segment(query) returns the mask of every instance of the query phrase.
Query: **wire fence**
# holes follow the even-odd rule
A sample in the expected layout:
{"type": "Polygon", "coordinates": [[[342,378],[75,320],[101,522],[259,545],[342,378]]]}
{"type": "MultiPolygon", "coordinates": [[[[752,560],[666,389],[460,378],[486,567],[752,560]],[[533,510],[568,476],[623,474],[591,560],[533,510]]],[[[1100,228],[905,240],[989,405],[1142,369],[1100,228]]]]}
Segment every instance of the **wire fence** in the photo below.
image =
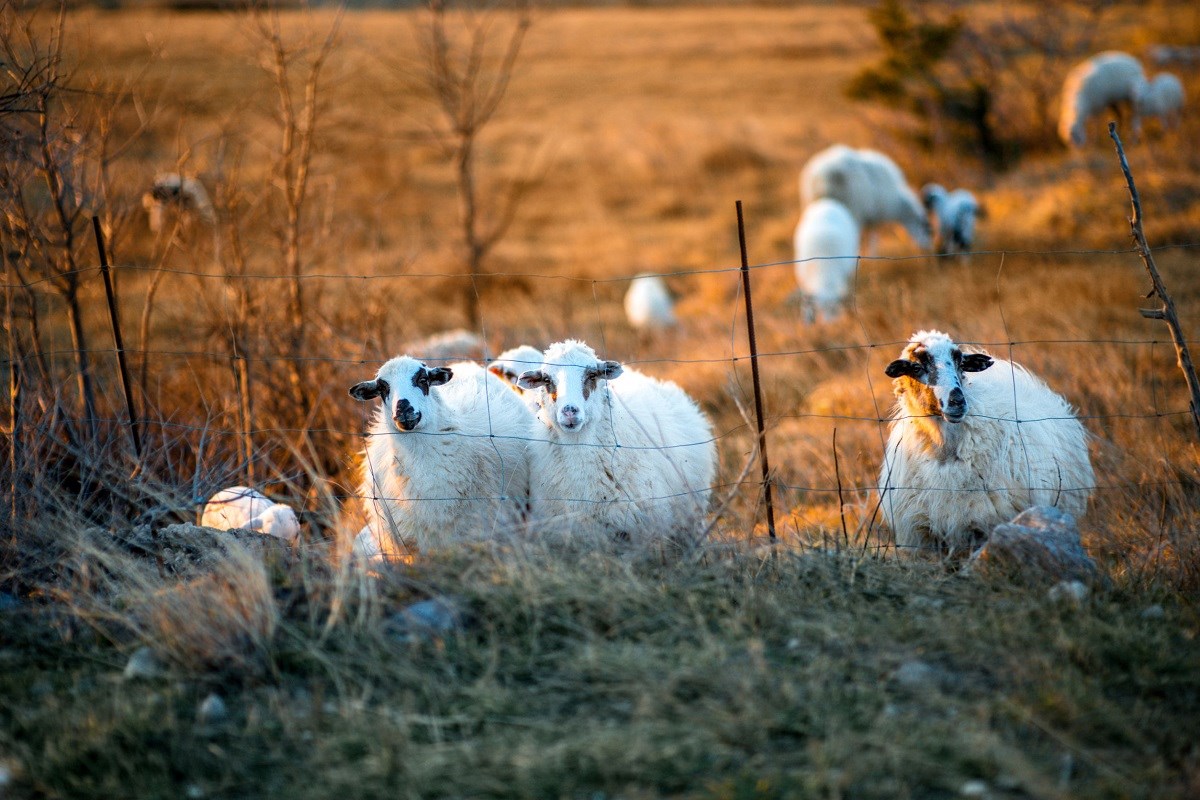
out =
{"type": "MultiPolygon", "coordinates": [[[[910,341],[893,336],[871,337],[863,316],[865,308],[877,316],[887,312],[878,305],[887,295],[888,281],[876,268],[901,265],[933,273],[947,268],[940,255],[911,256],[863,256],[843,320],[809,326],[800,323],[792,302],[779,300],[779,286],[790,279],[777,274],[795,267],[800,260],[774,261],[727,267],[666,270],[594,277],[499,271],[476,276],[470,280],[523,279],[549,285],[564,282],[590,289],[595,320],[583,326],[602,360],[625,350],[624,367],[656,375],[664,369],[703,403],[713,424],[711,431],[669,432],[671,420],[630,404],[615,415],[610,400],[601,421],[605,433],[578,435],[555,426],[552,394],[540,395],[541,418],[528,433],[494,430],[491,404],[483,433],[466,430],[397,430],[386,413],[355,404],[345,396],[348,385],[314,387],[321,402],[329,404],[347,424],[263,424],[229,393],[229,383],[206,387],[196,379],[198,396],[176,408],[165,408],[142,388],[137,423],[154,440],[184,439],[203,442],[195,458],[197,475],[204,472],[205,448],[219,447],[222,440],[249,445],[239,457],[238,444],[225,445],[226,454],[202,481],[193,480],[188,500],[197,507],[231,479],[253,476],[249,466],[280,439],[317,437],[342,449],[329,459],[345,465],[380,435],[407,443],[422,440],[459,441],[464,453],[515,442],[528,453],[537,448],[578,451],[580,481],[592,480],[588,470],[607,464],[629,472],[597,480],[609,491],[576,497],[533,492],[534,517],[538,500],[593,506],[631,506],[649,509],[687,496],[747,534],[754,530],[763,504],[763,491],[775,485],[782,495],[779,511],[796,516],[812,501],[827,508],[832,497],[844,531],[846,506],[859,504],[861,536],[886,538],[875,521],[879,511],[880,470],[890,427],[920,418],[940,426],[940,414],[913,414],[879,399],[891,384],[878,360],[897,358],[910,341]],[[719,316],[710,306],[707,314],[682,317],[674,342],[687,341],[693,350],[708,345],[718,350],[710,356],[662,353],[671,343],[630,344],[641,340],[622,322],[612,297],[600,298],[596,287],[619,287],[647,274],[677,283],[745,274],[770,283],[770,300],[759,305],[760,320],[770,331],[767,348],[751,353],[746,338],[755,328],[739,323],[739,311],[750,298],[735,283],[722,298],[728,305],[719,316]],[[772,471],[768,480],[751,478],[750,461],[764,455],[755,438],[755,421],[737,410],[749,393],[738,370],[753,363],[764,370],[768,386],[753,395],[768,411],[759,422],[770,445],[784,447],[783,466],[772,471]],[[862,395],[842,409],[803,407],[803,400],[821,388],[821,381],[796,372],[802,359],[812,359],[822,378],[859,377],[845,391],[862,395]],[[838,462],[837,427],[832,447],[825,442],[827,427],[802,428],[804,423],[865,426],[847,442],[851,463],[838,462]],[[724,371],[726,387],[689,387],[680,374],[695,367],[715,367],[724,371]],[[695,467],[687,460],[694,451],[720,465],[716,476],[697,485],[695,467]],[[666,465],[655,475],[658,482],[645,489],[630,477],[655,458],[666,465]],[[804,385],[791,392],[778,389],[793,377],[804,385]],[[705,328],[692,342],[687,338],[693,325],[705,328]],[[793,343],[780,343],[781,332],[791,329],[793,343]],[[811,469],[796,466],[802,458],[813,462],[811,469]],[[869,298],[860,290],[866,281],[872,285],[869,298]],[[197,419],[179,417],[206,408],[197,419]],[[799,396],[801,408],[785,407],[799,396]],[[847,359],[858,359],[853,369],[845,366],[847,359]],[[730,506],[730,498],[741,498],[739,507],[730,506]]],[[[999,313],[1005,334],[957,341],[969,351],[987,351],[998,359],[1035,354],[1037,364],[1053,363],[1055,354],[1070,348],[1081,348],[1059,371],[1060,375],[1088,371],[1087,361],[1115,360],[1113,348],[1121,348],[1126,364],[1141,358],[1150,361],[1133,370],[1149,378],[1149,392],[1141,392],[1131,373],[1123,386],[1106,375],[1108,398],[1095,392],[1073,397],[1070,387],[1059,390],[1076,412],[1023,415],[1015,376],[1011,404],[998,413],[968,408],[967,437],[983,422],[1011,428],[1024,449],[1025,466],[1009,469],[1012,476],[1031,473],[1029,446],[1039,445],[1040,427],[1078,419],[1087,426],[1097,469],[1095,479],[1083,485],[1059,486],[1063,494],[1131,493],[1171,487],[1185,489],[1194,478],[1195,462],[1167,464],[1168,469],[1125,470],[1123,475],[1102,474],[1103,469],[1123,462],[1100,452],[1112,442],[1100,433],[1117,424],[1137,426],[1120,444],[1156,437],[1161,441],[1181,435],[1182,426],[1171,421],[1191,415],[1184,392],[1171,385],[1164,346],[1173,344],[1168,337],[1124,335],[1011,336],[1000,293],[1005,259],[1011,265],[1023,258],[1045,260],[1088,257],[1127,258],[1138,253],[1136,248],[1109,249],[983,250],[954,258],[976,276],[992,258],[1001,262],[994,281],[997,298],[981,304],[980,313],[999,313]],[[1111,406],[1140,396],[1137,406],[1117,409],[1111,406]],[[1173,468],[1177,476],[1164,477],[1173,468]]],[[[156,365],[156,375],[188,370],[199,376],[205,368],[223,370],[236,360],[250,376],[280,366],[328,366],[334,374],[371,372],[394,354],[287,354],[185,345],[177,348],[125,347],[121,356],[156,365]]],[[[344,485],[355,480],[348,467],[322,490],[325,497],[345,506],[447,504],[509,502],[514,495],[495,489],[487,474],[472,475],[476,482],[421,496],[375,491],[346,491],[344,485]]],[[[230,283],[339,282],[364,286],[389,281],[468,279],[459,273],[402,271],[365,274],[306,273],[297,276],[247,272],[232,274],[183,268],[122,265],[115,270],[230,283]]],[[[930,505],[951,503],[960,495],[1016,496],[1012,503],[1031,502],[1045,486],[1034,481],[1024,484],[1014,477],[1002,485],[989,485],[985,477],[975,486],[888,485],[888,491],[916,490],[928,494],[930,505]]],[[[490,359],[475,352],[421,352],[419,346],[408,354],[426,362],[473,361],[486,367],[490,359]]],[[[275,471],[272,482],[285,482],[290,497],[306,496],[302,482],[322,479],[295,468],[275,471]]],[[[21,416],[15,389],[8,410],[14,438],[44,435],[44,431],[21,416]]],[[[497,343],[496,333],[514,326],[507,319],[475,332],[492,354],[523,341],[497,343]]],[[[5,367],[15,387],[15,374],[34,371],[34,354],[16,352],[10,347],[5,367]]],[[[114,429],[132,422],[117,412],[74,420],[114,429]]],[[[35,355],[52,363],[74,358],[81,350],[68,347],[48,347],[35,355]]],[[[113,351],[108,348],[87,348],[95,373],[103,370],[113,351]]],[[[39,290],[48,279],[4,284],[5,292],[39,290]]],[[[610,386],[600,385],[597,398],[621,397],[619,377],[610,386]]],[[[912,328],[940,328],[954,323],[927,318],[913,321],[912,328]]],[[[526,370],[580,366],[574,362],[557,364],[525,363],[526,370]]],[[[13,455],[10,478],[16,493],[20,468],[13,455]]],[[[1162,246],[1158,251],[1189,251],[1200,244],[1162,246]]],[[[124,445],[110,435],[105,447],[118,452],[124,445]]],[[[1119,312],[1134,320],[1138,313],[1135,304],[1119,312]]],[[[237,395],[251,391],[234,379],[232,389],[237,395]]],[[[82,278],[100,270],[100,266],[76,270],[82,278]]],[[[1070,317],[1070,298],[1055,302],[1070,317]]],[[[961,380],[970,404],[970,377],[961,380]]],[[[501,472],[515,468],[506,456],[501,472]]],[[[1010,453],[996,453],[995,459],[1014,458],[1010,453]]],[[[119,452],[111,453],[114,464],[123,460],[119,452]]],[[[1146,451],[1143,447],[1130,457],[1136,460],[1146,451]]],[[[328,421],[330,413],[312,417],[328,421]]]]}

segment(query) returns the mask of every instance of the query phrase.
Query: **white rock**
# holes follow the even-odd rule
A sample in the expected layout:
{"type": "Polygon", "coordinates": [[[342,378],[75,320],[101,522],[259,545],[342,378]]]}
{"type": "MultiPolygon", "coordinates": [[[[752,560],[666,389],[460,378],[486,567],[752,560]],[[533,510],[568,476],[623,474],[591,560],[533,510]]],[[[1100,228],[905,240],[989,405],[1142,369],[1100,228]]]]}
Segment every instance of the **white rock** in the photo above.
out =
{"type": "Polygon", "coordinates": [[[981,780],[972,780],[964,783],[960,788],[959,792],[962,797],[987,797],[989,787],[987,783],[981,780]]]}
{"type": "Polygon", "coordinates": [[[203,724],[214,724],[224,721],[228,716],[228,710],[226,704],[218,694],[214,693],[210,693],[199,706],[198,715],[199,721],[203,724]]]}
{"type": "Polygon", "coordinates": [[[1148,607],[1141,612],[1140,617],[1145,620],[1160,620],[1165,618],[1165,611],[1161,605],[1155,604],[1148,607]]]}
{"type": "Polygon", "coordinates": [[[1087,585],[1078,580],[1057,582],[1048,592],[1048,597],[1051,601],[1080,605],[1087,599],[1089,592],[1087,585]]]}
{"type": "Polygon", "coordinates": [[[139,648],[132,654],[124,669],[123,674],[124,679],[131,680],[152,679],[162,674],[162,668],[151,647],[144,646],[139,648]]]}

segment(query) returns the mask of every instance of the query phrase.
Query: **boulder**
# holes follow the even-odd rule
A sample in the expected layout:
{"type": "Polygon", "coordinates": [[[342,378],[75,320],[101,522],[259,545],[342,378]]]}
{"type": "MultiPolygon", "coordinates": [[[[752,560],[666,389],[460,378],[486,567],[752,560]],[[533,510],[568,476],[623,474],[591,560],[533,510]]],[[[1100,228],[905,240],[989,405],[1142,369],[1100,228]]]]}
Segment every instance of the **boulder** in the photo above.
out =
{"type": "Polygon", "coordinates": [[[1010,522],[996,525],[986,542],[971,558],[971,570],[981,573],[1004,574],[1034,582],[1055,584],[1065,581],[1093,582],[1099,575],[1095,563],[1084,549],[1074,518],[1069,514],[1050,506],[1035,506],[1020,513],[1010,522]]]}

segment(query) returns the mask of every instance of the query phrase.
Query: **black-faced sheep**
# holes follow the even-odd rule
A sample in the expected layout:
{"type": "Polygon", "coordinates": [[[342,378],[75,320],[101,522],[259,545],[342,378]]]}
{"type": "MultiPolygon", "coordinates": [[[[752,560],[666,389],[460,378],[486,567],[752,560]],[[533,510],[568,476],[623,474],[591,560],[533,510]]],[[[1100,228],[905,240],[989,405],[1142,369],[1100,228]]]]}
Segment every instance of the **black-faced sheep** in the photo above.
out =
{"type": "Polygon", "coordinates": [[[1035,505],[1054,506],[1078,518],[1084,513],[1095,481],[1088,453],[1088,435],[1068,403],[1022,366],[981,353],[964,353],[950,337],[936,330],[916,333],[899,357],[885,369],[897,398],[879,480],[881,510],[900,548],[920,548],[961,556],[983,542],[994,526],[1035,505]]]}
{"type": "Polygon", "coordinates": [[[430,367],[410,357],[396,357],[383,365],[374,379],[352,385],[349,394],[360,401],[380,400],[364,452],[360,493],[371,530],[386,557],[405,558],[414,546],[423,551],[464,540],[488,538],[516,530],[527,510],[529,470],[525,442],[533,416],[519,398],[499,379],[477,365],[465,362],[449,367],[430,367]]]}

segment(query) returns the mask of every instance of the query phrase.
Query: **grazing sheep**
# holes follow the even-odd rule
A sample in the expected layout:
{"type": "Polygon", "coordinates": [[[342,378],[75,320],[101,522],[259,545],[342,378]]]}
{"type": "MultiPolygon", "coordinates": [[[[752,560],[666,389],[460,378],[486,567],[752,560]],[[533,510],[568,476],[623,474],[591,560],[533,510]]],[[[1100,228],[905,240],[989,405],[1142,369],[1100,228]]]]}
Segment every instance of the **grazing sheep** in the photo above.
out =
{"type": "Polygon", "coordinates": [[[151,231],[157,233],[161,230],[165,215],[168,209],[173,209],[184,218],[194,214],[207,223],[215,222],[215,214],[207,193],[201,183],[193,178],[185,178],[174,172],[157,175],[151,189],[142,196],[142,207],[149,213],[148,224],[151,231]]]}
{"type": "Polygon", "coordinates": [[[1081,148],[1087,143],[1086,126],[1090,119],[1109,108],[1119,117],[1121,104],[1128,103],[1132,110],[1131,128],[1135,139],[1140,133],[1140,121],[1135,100],[1137,86],[1145,80],[1143,68],[1139,60],[1129,54],[1117,51],[1107,51],[1094,56],[1072,68],[1064,82],[1058,134],[1065,145],[1081,148]]]}
{"type": "Polygon", "coordinates": [[[642,274],[633,279],[624,297],[624,307],[627,318],[632,327],[643,332],[653,331],[673,327],[676,323],[672,296],[666,285],[658,275],[642,274]]]}
{"type": "Polygon", "coordinates": [[[880,506],[900,548],[929,548],[950,555],[964,555],[984,540],[994,526],[1035,505],[1053,506],[1078,518],[1084,513],[1095,482],[1087,447],[1088,435],[1069,404],[1021,366],[980,353],[965,354],[946,334],[934,330],[915,333],[899,358],[885,369],[897,398],[879,480],[880,506]]]}
{"type": "Polygon", "coordinates": [[[1136,101],[1138,113],[1143,120],[1147,117],[1153,117],[1158,119],[1164,130],[1172,130],[1180,124],[1185,97],[1183,84],[1175,74],[1163,72],[1156,75],[1152,80],[1142,82],[1137,86],[1136,101]]]}
{"type": "Polygon", "coordinates": [[[900,168],[883,153],[866,149],[853,149],[843,145],[834,145],[814,155],[805,165],[801,173],[800,186],[802,205],[806,206],[820,198],[836,199],[849,210],[869,238],[868,252],[873,254],[876,248],[877,226],[891,222],[899,222],[923,251],[931,245],[931,232],[926,213],[918,197],[908,184],[900,168]]]}
{"type": "Polygon", "coordinates": [[[521,345],[503,352],[488,365],[488,370],[501,379],[514,390],[535,416],[539,410],[537,393],[528,391],[520,387],[518,383],[520,375],[527,371],[540,367],[542,363],[542,351],[528,345],[521,345]]]}
{"type": "Polygon", "coordinates": [[[234,528],[255,531],[291,542],[299,536],[299,522],[293,509],[284,504],[275,503],[257,490],[242,485],[224,489],[212,496],[203,509],[200,526],[226,530],[234,528]]]}
{"type": "Polygon", "coordinates": [[[936,236],[935,240],[937,252],[951,255],[969,252],[973,248],[976,222],[980,212],[980,206],[974,195],[968,190],[959,189],[949,192],[937,183],[929,183],[922,188],[922,198],[925,206],[934,217],[936,236]]]}
{"type": "Polygon", "coordinates": [[[391,359],[379,369],[376,378],[353,385],[348,392],[359,401],[381,399],[367,437],[360,490],[369,524],[386,557],[402,559],[412,546],[424,551],[466,539],[478,539],[513,530],[520,524],[528,502],[528,465],[525,442],[533,417],[521,400],[498,378],[472,362],[455,364],[450,367],[430,367],[408,356],[391,359]]]}
{"type": "Polygon", "coordinates": [[[852,214],[841,202],[827,198],[820,198],[807,205],[795,232],[795,276],[806,305],[805,311],[808,321],[814,321],[818,310],[823,318],[831,320],[839,316],[850,289],[857,267],[860,242],[860,228],[852,214]]]}
{"type": "Polygon", "coordinates": [[[599,360],[593,350],[581,341],[569,340],[551,345],[540,368],[521,375],[521,386],[539,392],[541,403],[540,422],[530,427],[535,441],[530,443],[532,517],[546,530],[567,532],[573,537],[587,537],[648,540],[679,537],[686,541],[694,537],[706,512],[716,469],[716,450],[710,423],[694,401],[679,386],[624,369],[618,362],[599,360]]]}

